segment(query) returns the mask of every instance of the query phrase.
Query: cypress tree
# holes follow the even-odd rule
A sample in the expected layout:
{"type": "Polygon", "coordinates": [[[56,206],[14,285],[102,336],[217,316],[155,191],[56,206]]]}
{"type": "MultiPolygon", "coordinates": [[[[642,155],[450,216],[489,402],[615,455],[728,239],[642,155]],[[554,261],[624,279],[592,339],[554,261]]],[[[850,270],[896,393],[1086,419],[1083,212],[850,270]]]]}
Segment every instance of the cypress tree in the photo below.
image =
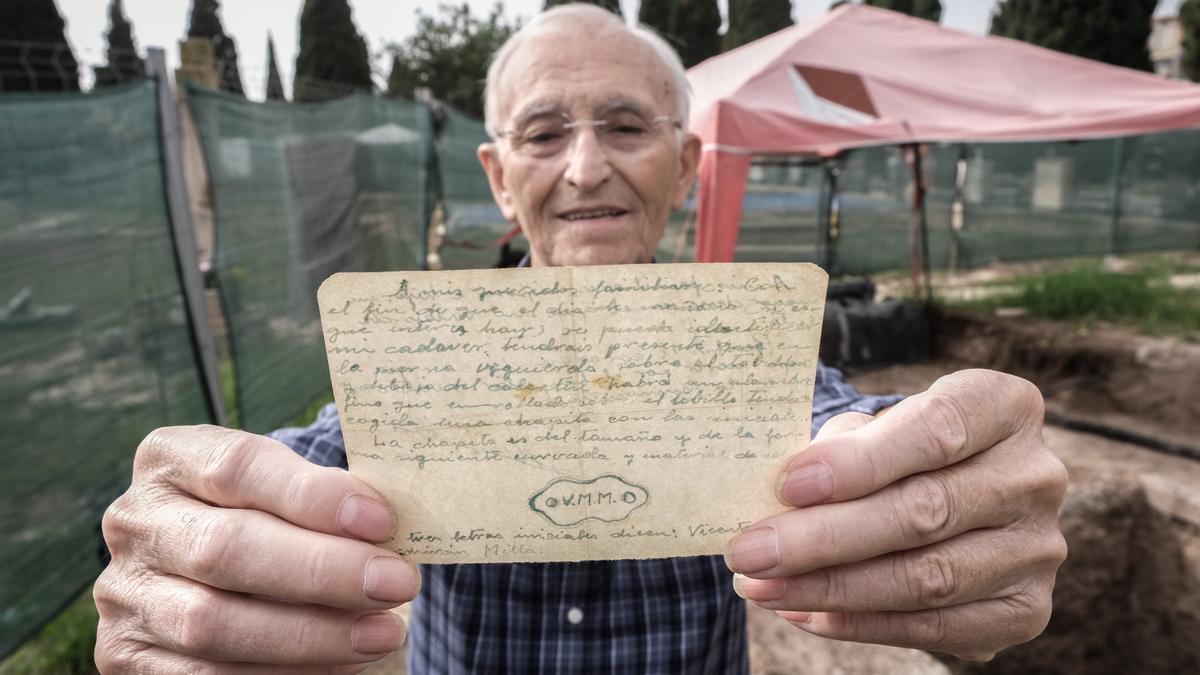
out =
{"type": "Polygon", "coordinates": [[[406,57],[402,46],[396,45],[392,47],[393,53],[392,62],[387,84],[386,97],[393,98],[411,97],[415,89],[420,82],[419,74],[415,72],[406,57]]]}
{"type": "Polygon", "coordinates": [[[1021,40],[1066,53],[1115,65],[1148,71],[1152,69],[1147,44],[1151,29],[1151,17],[1158,0],[1006,0],[993,18],[991,33],[1021,40]]]}
{"type": "Polygon", "coordinates": [[[1181,24],[1183,48],[1183,57],[1182,62],[1184,74],[1193,81],[1200,82],[1200,0],[1188,0],[1179,8],[1179,19],[1181,24]]]}
{"type": "Polygon", "coordinates": [[[677,0],[641,0],[638,18],[639,23],[652,28],[662,36],[674,44],[674,39],[672,34],[675,23],[675,17],[678,7],[677,0]]]}
{"type": "Polygon", "coordinates": [[[275,49],[272,36],[268,33],[268,41],[267,45],[268,55],[268,74],[265,95],[266,100],[286,101],[286,98],[277,65],[275,49]]]}
{"type": "Polygon", "coordinates": [[[724,48],[728,50],[755,40],[793,25],[792,16],[792,2],[788,0],[729,0],[729,26],[724,38],[724,48]]]}
{"type": "Polygon", "coordinates": [[[65,23],[54,0],[2,0],[0,4],[0,92],[36,92],[79,91],[78,63],[65,36],[65,23]]]}
{"type": "Polygon", "coordinates": [[[904,13],[913,16],[939,23],[942,10],[940,0],[865,0],[865,4],[904,13]]]}
{"type": "Polygon", "coordinates": [[[721,17],[716,0],[642,0],[639,12],[639,22],[653,28],[676,49],[685,67],[690,67],[721,52],[721,38],[718,32],[721,24],[721,17]]]}
{"type": "Polygon", "coordinates": [[[138,55],[133,35],[133,29],[123,10],[123,0],[112,0],[109,7],[110,26],[106,35],[107,41],[106,53],[108,66],[96,69],[96,87],[99,88],[113,85],[144,77],[145,73],[144,63],[138,55]]]}
{"type": "Polygon", "coordinates": [[[678,6],[673,34],[679,39],[678,51],[685,67],[689,68],[721,52],[721,39],[719,31],[722,21],[716,0],[677,0],[678,6]]]}
{"type": "Polygon", "coordinates": [[[238,62],[238,56],[235,42],[225,34],[218,14],[219,10],[219,0],[194,0],[190,17],[188,33],[188,38],[207,38],[213,42],[215,66],[222,90],[240,95],[244,95],[238,62]]]}
{"type": "Polygon", "coordinates": [[[620,15],[621,13],[620,4],[619,0],[546,0],[543,10],[556,6],[573,2],[584,2],[587,4],[593,4],[609,10],[620,15]]]}
{"type": "Polygon", "coordinates": [[[366,43],[354,24],[348,0],[305,0],[300,22],[300,50],[297,56],[293,89],[293,99],[298,102],[330,99],[328,83],[335,83],[349,90],[358,89],[371,90],[372,84],[369,57],[366,43]]]}

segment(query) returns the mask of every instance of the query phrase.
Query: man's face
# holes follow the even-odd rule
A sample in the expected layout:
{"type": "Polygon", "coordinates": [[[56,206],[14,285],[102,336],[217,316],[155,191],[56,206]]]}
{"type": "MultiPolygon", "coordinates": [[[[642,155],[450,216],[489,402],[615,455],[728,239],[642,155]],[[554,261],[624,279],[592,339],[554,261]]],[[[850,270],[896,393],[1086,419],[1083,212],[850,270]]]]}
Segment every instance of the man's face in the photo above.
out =
{"type": "Polygon", "coordinates": [[[574,130],[564,150],[551,156],[540,156],[511,135],[480,147],[479,154],[496,200],[506,218],[519,224],[530,243],[533,266],[616,264],[650,262],[672,210],[681,208],[695,174],[701,143],[692,135],[681,140],[674,123],[680,118],[670,74],[650,48],[632,36],[573,28],[551,28],[526,39],[509,60],[498,82],[498,126],[507,131],[548,114],[566,113],[572,120],[594,120],[618,110],[634,110],[648,121],[664,115],[673,120],[655,125],[632,152],[601,141],[603,133],[585,123],[574,130]]]}

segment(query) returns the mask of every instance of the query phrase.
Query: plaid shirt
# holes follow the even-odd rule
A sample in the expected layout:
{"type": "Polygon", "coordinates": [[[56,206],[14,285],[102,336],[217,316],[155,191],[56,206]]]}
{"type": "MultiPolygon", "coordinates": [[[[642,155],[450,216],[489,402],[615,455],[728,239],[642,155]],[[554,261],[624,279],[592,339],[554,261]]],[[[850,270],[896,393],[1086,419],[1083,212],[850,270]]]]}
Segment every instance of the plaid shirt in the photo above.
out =
{"type": "MultiPolygon", "coordinates": [[[[574,563],[422,565],[423,587],[413,607],[407,645],[409,673],[693,673],[723,675],[749,672],[744,602],[733,593],[730,573],[720,556],[639,560],[598,561],[574,563]]],[[[900,400],[900,396],[864,396],[857,392],[838,371],[818,363],[813,404],[813,434],[832,416],[849,411],[871,414],[900,400]]],[[[315,464],[346,467],[346,451],[334,404],[322,408],[316,421],[307,428],[282,429],[270,434],[315,464]]]]}

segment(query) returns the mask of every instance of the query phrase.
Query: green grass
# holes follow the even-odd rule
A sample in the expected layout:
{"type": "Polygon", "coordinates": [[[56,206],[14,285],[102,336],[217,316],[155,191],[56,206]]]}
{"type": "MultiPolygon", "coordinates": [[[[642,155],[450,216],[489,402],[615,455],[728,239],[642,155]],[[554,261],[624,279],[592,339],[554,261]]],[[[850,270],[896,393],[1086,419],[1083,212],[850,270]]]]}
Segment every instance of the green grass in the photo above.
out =
{"type": "Polygon", "coordinates": [[[1198,272],[1197,268],[1154,259],[1131,271],[1119,272],[1107,270],[1098,262],[1083,263],[1065,270],[1049,272],[996,283],[1014,287],[1013,292],[984,300],[955,303],[959,306],[990,312],[1000,307],[1022,307],[1034,317],[1073,322],[1089,328],[1101,322],[1130,327],[1151,335],[1200,336],[1200,290],[1173,288],[1167,281],[1172,274],[1198,272]]]}
{"type": "Polygon", "coordinates": [[[327,404],[334,401],[332,391],[329,391],[311,404],[300,414],[283,425],[286,427],[305,427],[314,422],[319,411],[327,404]]]}
{"type": "MultiPolygon", "coordinates": [[[[0,664],[0,675],[71,675],[96,673],[93,656],[95,646],[98,615],[92,599],[92,588],[86,591],[35,636],[0,664]]],[[[232,426],[238,427],[233,365],[229,360],[223,360],[219,365],[220,378],[232,426]]],[[[327,403],[334,399],[330,390],[283,426],[306,426],[314,420],[318,411],[327,403]]]]}
{"type": "Polygon", "coordinates": [[[0,665],[0,675],[24,675],[29,674],[68,675],[96,673],[93,658],[98,618],[90,588],[33,638],[0,665]]]}

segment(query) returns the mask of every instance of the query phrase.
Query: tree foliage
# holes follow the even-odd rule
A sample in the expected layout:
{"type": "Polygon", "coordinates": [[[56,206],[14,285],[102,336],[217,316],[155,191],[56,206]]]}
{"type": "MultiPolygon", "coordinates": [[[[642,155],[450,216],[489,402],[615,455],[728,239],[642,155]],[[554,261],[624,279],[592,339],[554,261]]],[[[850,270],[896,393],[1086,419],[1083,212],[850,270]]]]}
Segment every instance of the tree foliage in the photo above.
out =
{"type": "Polygon", "coordinates": [[[388,95],[411,97],[416,87],[427,87],[434,97],[459,110],[478,117],[483,115],[483,85],[491,56],[520,26],[515,23],[508,23],[503,16],[503,5],[498,0],[484,19],[472,15],[467,4],[441,4],[437,15],[428,15],[417,9],[417,28],[414,34],[403,43],[392,46],[393,62],[388,84],[388,95]]]}
{"type": "Polygon", "coordinates": [[[414,68],[410,59],[405,52],[403,46],[394,44],[391,48],[392,54],[392,61],[387,83],[386,96],[391,98],[406,97],[411,98],[416,88],[423,85],[420,75],[414,68]]]}
{"type": "Polygon", "coordinates": [[[283,87],[281,77],[278,68],[275,49],[272,36],[269,33],[267,46],[268,54],[268,75],[266,84],[265,99],[270,100],[285,101],[286,97],[283,87]]]}
{"type": "Polygon", "coordinates": [[[65,23],[54,0],[0,0],[0,92],[30,92],[79,91],[78,63],[65,36],[65,23]]]}
{"type": "Polygon", "coordinates": [[[1066,53],[1115,65],[1144,70],[1152,70],[1147,45],[1151,27],[1151,17],[1158,0],[1006,0],[993,17],[991,33],[1021,40],[1066,53]]]}
{"type": "Polygon", "coordinates": [[[620,3],[619,0],[546,0],[543,10],[556,6],[566,4],[573,2],[583,2],[587,4],[593,4],[604,8],[621,15],[620,3]]]}
{"type": "Polygon", "coordinates": [[[920,18],[936,22],[940,21],[942,9],[940,0],[865,0],[864,4],[900,12],[920,18]]]}
{"type": "Polygon", "coordinates": [[[729,0],[729,26],[724,38],[724,48],[728,50],[750,42],[793,25],[792,14],[792,4],[790,0],[729,0]]]}
{"type": "Polygon", "coordinates": [[[722,21],[716,0],[642,0],[639,12],[639,22],[653,28],[677,50],[685,67],[690,67],[712,56],[719,54],[721,50],[721,38],[718,32],[722,21]]]}
{"type": "Polygon", "coordinates": [[[241,79],[236,45],[232,38],[225,34],[219,15],[219,0],[194,0],[190,16],[188,34],[188,38],[206,38],[212,41],[214,52],[214,64],[222,90],[241,95],[245,95],[241,79]]]}
{"type": "Polygon", "coordinates": [[[689,68],[721,52],[721,38],[719,31],[722,21],[717,0],[678,0],[678,9],[673,34],[679,41],[677,48],[685,67],[689,68]]]}
{"type": "Polygon", "coordinates": [[[1200,82],[1200,0],[1188,0],[1179,8],[1179,19],[1181,23],[1183,48],[1183,70],[1186,76],[1194,81],[1200,82]]]}
{"type": "Polygon", "coordinates": [[[675,16],[678,6],[677,0],[641,0],[639,8],[638,22],[652,28],[668,40],[675,22],[675,16]]]}
{"type": "Polygon", "coordinates": [[[293,90],[293,99],[298,102],[325,100],[336,94],[341,94],[351,90],[372,88],[370,61],[366,43],[354,24],[348,0],[305,0],[300,22],[300,47],[296,62],[293,90]]]}
{"type": "Polygon", "coordinates": [[[98,88],[118,84],[145,76],[145,64],[138,55],[131,24],[124,13],[122,0],[112,0],[109,7],[109,29],[106,34],[107,44],[106,48],[107,66],[95,69],[96,80],[94,85],[98,88]]]}

